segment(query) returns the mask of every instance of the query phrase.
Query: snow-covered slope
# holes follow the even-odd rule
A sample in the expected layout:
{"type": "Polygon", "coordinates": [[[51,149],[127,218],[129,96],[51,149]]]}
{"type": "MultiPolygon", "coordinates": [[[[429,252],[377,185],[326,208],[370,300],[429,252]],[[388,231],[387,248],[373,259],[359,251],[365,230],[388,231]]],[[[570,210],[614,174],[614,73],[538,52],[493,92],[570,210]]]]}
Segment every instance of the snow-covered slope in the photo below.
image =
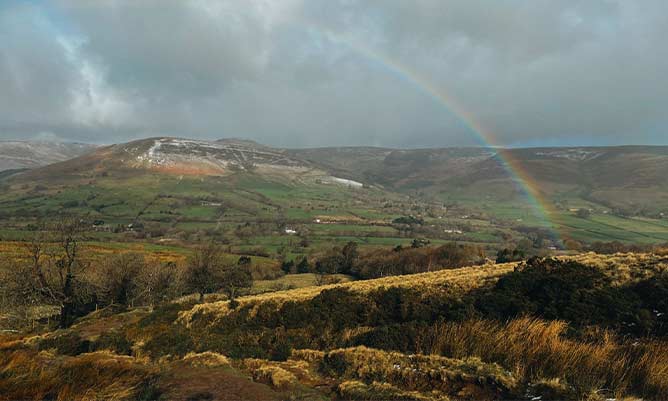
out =
{"type": "Polygon", "coordinates": [[[276,169],[303,169],[307,166],[303,161],[293,158],[279,150],[267,147],[248,141],[226,140],[217,142],[176,138],[155,138],[122,145],[114,151],[122,156],[124,164],[134,167],[138,167],[182,173],[219,174],[231,170],[239,170],[271,168],[276,169]]]}
{"type": "Polygon", "coordinates": [[[34,168],[44,166],[49,164],[66,160],[82,155],[93,150],[95,146],[86,144],[74,143],[65,143],[34,141],[0,141],[0,171],[14,169],[34,168]]]}

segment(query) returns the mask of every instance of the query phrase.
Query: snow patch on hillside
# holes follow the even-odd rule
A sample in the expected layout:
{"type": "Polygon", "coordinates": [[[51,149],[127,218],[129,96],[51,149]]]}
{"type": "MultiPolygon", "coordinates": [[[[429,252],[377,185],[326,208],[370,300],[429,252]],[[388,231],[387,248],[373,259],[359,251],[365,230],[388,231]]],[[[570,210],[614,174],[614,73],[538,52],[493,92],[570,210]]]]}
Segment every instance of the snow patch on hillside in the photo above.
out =
{"type": "Polygon", "coordinates": [[[363,187],[363,184],[359,182],[347,179],[336,177],[331,177],[332,182],[348,186],[356,187],[360,187],[359,188],[363,187]]]}
{"type": "Polygon", "coordinates": [[[148,149],[136,156],[137,161],[144,166],[162,168],[187,168],[191,166],[197,169],[203,168],[212,171],[222,171],[232,168],[243,170],[253,169],[257,167],[265,167],[286,169],[305,168],[304,164],[279,151],[274,151],[251,143],[227,141],[223,142],[212,142],[208,141],[174,138],[158,138],[152,143],[148,149]]]}
{"type": "Polygon", "coordinates": [[[534,154],[538,156],[543,156],[559,158],[578,161],[590,160],[598,157],[603,153],[578,148],[573,149],[558,150],[546,152],[543,151],[537,152],[534,154]]]}

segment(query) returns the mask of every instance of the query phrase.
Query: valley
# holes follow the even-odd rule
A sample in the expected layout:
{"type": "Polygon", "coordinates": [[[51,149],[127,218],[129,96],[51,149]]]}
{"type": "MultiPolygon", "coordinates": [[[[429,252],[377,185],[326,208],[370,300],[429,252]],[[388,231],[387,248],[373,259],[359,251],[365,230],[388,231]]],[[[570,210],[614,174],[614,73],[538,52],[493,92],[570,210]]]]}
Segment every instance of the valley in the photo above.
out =
{"type": "Polygon", "coordinates": [[[668,188],[660,166],[668,162],[668,148],[519,149],[497,150],[470,148],[403,150],[372,148],[278,149],[239,139],[208,141],[161,137],[96,148],[89,153],[53,164],[20,171],[8,170],[0,180],[0,344],[0,400],[9,399],[157,399],[210,400],[233,394],[241,399],[399,399],[440,401],[450,399],[606,399],[631,396],[653,398],[667,395],[665,275],[668,232],[663,191],[668,188]],[[614,180],[608,177],[610,168],[630,170],[644,179],[614,180]],[[70,385],[63,385],[62,371],[79,377],[70,385]]]}
{"type": "Polygon", "coordinates": [[[573,1],[359,0],[33,1],[1,0],[0,13],[0,401],[665,401],[668,397],[668,101],[667,1],[573,1]]]}
{"type": "Polygon", "coordinates": [[[220,238],[239,248],[264,247],[271,253],[286,247],[293,253],[300,253],[299,243],[310,243],[316,249],[323,244],[356,240],[365,246],[405,244],[415,238],[425,238],[436,244],[453,241],[485,245],[491,250],[529,238],[536,248],[566,248],[567,239],[572,246],[617,241],[624,243],[654,244],[668,241],[668,183],[661,169],[668,164],[668,148],[654,147],[502,150],[513,155],[502,158],[517,161],[529,176],[533,192],[540,194],[542,204],[537,204],[493,151],[475,148],[420,150],[395,150],[379,148],[277,149],[242,140],[199,141],[171,138],[156,138],[100,148],[89,154],[43,168],[4,176],[0,198],[0,239],[23,240],[38,221],[60,214],[85,216],[90,222],[94,238],[159,242],[187,242],[207,238],[220,238]],[[412,224],[399,223],[406,216],[416,217],[412,224]],[[610,177],[635,177],[630,181],[616,181],[610,177]],[[577,214],[583,208],[586,216],[577,214]]]}

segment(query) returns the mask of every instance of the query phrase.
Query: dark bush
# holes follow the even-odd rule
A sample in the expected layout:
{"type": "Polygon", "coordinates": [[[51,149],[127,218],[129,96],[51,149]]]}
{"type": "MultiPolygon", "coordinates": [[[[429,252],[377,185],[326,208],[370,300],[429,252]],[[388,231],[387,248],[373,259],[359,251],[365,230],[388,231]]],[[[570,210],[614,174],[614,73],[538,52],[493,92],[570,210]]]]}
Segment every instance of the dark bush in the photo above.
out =
{"type": "Polygon", "coordinates": [[[517,249],[512,249],[505,248],[497,251],[496,263],[507,263],[511,262],[520,261],[524,259],[525,255],[524,251],[517,249]]]}
{"type": "Polygon", "coordinates": [[[105,332],[95,341],[90,345],[91,351],[104,350],[110,350],[120,355],[132,355],[132,347],[133,343],[125,336],[125,334],[114,330],[114,331],[105,332]]]}
{"type": "Polygon", "coordinates": [[[475,305],[479,313],[486,317],[505,320],[524,315],[530,315],[548,319],[566,320],[577,329],[590,325],[598,325],[615,330],[623,334],[642,335],[666,335],[666,324],[664,315],[660,311],[666,311],[668,295],[668,285],[665,277],[653,277],[639,282],[621,286],[613,284],[612,279],[596,268],[573,261],[563,261],[552,259],[532,258],[513,272],[501,278],[492,290],[484,290],[476,295],[475,305]]]}
{"type": "Polygon", "coordinates": [[[74,356],[91,351],[91,345],[90,341],[83,339],[76,333],[71,332],[54,337],[49,337],[42,340],[38,343],[38,350],[44,350],[55,349],[60,354],[74,356]]]}
{"type": "Polygon", "coordinates": [[[169,333],[169,335],[154,335],[147,341],[143,347],[150,357],[155,358],[166,355],[172,355],[182,357],[188,353],[195,349],[195,345],[188,329],[178,324],[174,324],[168,327],[163,327],[161,331],[165,333],[169,333]]]}

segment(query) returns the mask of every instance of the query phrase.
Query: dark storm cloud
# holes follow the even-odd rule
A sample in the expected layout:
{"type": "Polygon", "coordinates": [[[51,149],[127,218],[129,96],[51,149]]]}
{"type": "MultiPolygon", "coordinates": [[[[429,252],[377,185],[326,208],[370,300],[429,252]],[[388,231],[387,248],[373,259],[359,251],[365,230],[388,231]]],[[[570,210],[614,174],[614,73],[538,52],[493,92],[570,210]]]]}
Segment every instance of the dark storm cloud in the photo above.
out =
{"type": "Polygon", "coordinates": [[[496,136],[500,144],[667,143],[668,86],[663,75],[668,69],[668,52],[662,42],[668,33],[668,7],[663,0],[628,2],[620,0],[506,0],[248,0],[202,1],[152,0],[87,1],[61,0],[50,2],[6,2],[0,5],[0,138],[52,136],[74,140],[114,142],[150,135],[174,135],[205,138],[248,137],[265,143],[284,146],[363,144],[394,146],[442,146],[476,144],[476,137],[462,120],[426,93],[430,91],[445,93],[496,136]],[[407,75],[419,76],[419,85],[407,75]]]}

